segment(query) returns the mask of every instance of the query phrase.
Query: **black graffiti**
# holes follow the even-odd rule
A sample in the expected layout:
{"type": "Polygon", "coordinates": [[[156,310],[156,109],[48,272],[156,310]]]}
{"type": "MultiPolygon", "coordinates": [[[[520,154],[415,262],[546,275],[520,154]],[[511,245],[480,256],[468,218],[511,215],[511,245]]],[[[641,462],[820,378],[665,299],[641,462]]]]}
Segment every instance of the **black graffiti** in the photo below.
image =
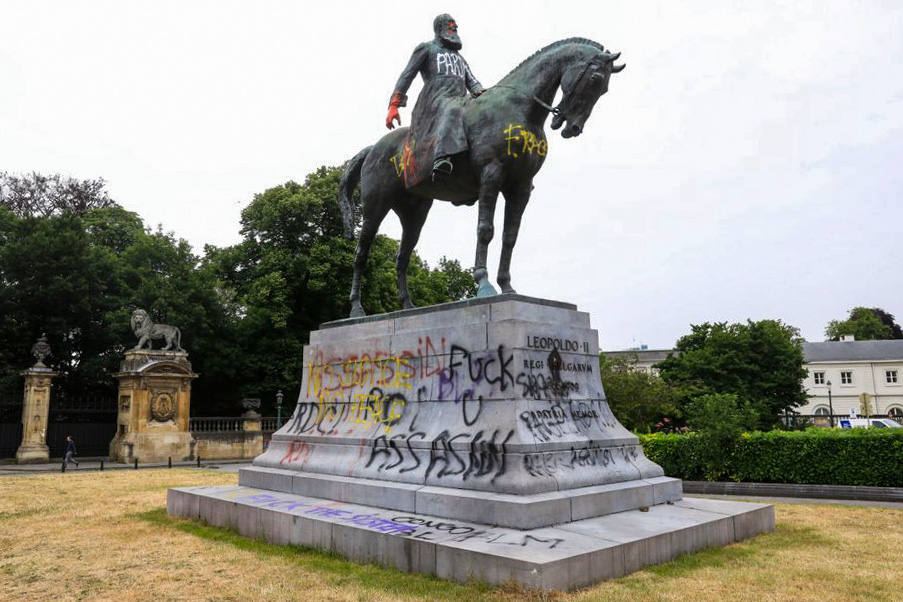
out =
{"type": "Polygon", "coordinates": [[[570,411],[571,418],[577,427],[585,429],[590,427],[594,422],[598,422],[600,417],[598,412],[585,402],[581,402],[577,403],[575,408],[573,402],[570,411]]]}
{"type": "Polygon", "coordinates": [[[376,404],[362,403],[353,400],[350,392],[347,397],[335,398],[327,402],[311,402],[299,404],[289,424],[289,433],[296,434],[315,432],[321,435],[336,434],[342,422],[348,423],[349,428],[353,428],[357,422],[369,423],[369,416],[372,412],[377,414],[375,421],[390,428],[398,424],[404,416],[403,408],[407,407],[407,399],[400,393],[385,394],[379,387],[373,387],[365,398],[380,401],[376,404]],[[376,412],[373,405],[379,408],[376,412]],[[396,413],[400,407],[402,412],[396,413]]]}
{"type": "Polygon", "coordinates": [[[522,411],[519,417],[534,438],[544,442],[564,437],[569,434],[577,434],[582,433],[596,425],[601,428],[611,428],[616,426],[614,422],[605,419],[605,414],[600,402],[584,402],[568,401],[566,406],[563,402],[556,402],[547,408],[522,411]]]}
{"type": "Polygon", "coordinates": [[[466,466],[464,462],[452,446],[457,439],[468,437],[466,433],[462,433],[452,436],[446,429],[435,439],[431,442],[430,451],[430,461],[425,473],[425,479],[429,477],[434,468],[441,466],[437,472],[436,477],[440,478],[457,475],[462,473],[466,470],[466,466]]]}
{"type": "Polygon", "coordinates": [[[419,528],[414,532],[399,532],[400,535],[428,541],[434,541],[432,535],[445,534],[453,536],[448,540],[454,542],[463,542],[476,539],[483,540],[490,544],[525,547],[537,545],[549,549],[553,549],[565,541],[561,538],[546,538],[514,532],[505,532],[501,533],[472,527],[455,523],[410,516],[399,516],[391,519],[392,523],[404,525],[412,525],[419,528]]]}
{"type": "Polygon", "coordinates": [[[522,396],[526,398],[531,398],[537,400],[559,400],[567,398],[571,393],[579,391],[579,385],[576,383],[548,377],[542,374],[537,374],[519,373],[516,379],[517,384],[522,386],[522,396]]]}
{"type": "MultiPolygon", "coordinates": [[[[490,483],[507,472],[507,454],[506,445],[514,434],[512,429],[503,437],[503,431],[496,430],[488,438],[482,430],[475,434],[461,433],[453,435],[446,429],[430,442],[428,463],[425,469],[424,478],[434,475],[438,479],[460,475],[461,480],[490,478],[490,483]],[[455,449],[455,443],[461,441],[467,442],[466,449],[455,449]]],[[[401,473],[417,470],[424,462],[420,456],[426,454],[426,449],[413,447],[412,441],[416,438],[422,441],[427,437],[422,431],[410,434],[402,434],[389,437],[383,435],[375,439],[365,469],[373,466],[379,471],[397,470],[401,473]]]]}
{"type": "Polygon", "coordinates": [[[505,391],[507,387],[514,385],[514,377],[511,367],[513,363],[513,356],[505,351],[504,345],[499,345],[496,352],[491,354],[475,354],[463,347],[456,345],[452,345],[448,366],[449,378],[454,379],[457,373],[457,369],[466,365],[467,369],[466,373],[472,383],[478,384],[484,381],[491,385],[498,385],[501,391],[505,391]],[[498,364],[497,368],[493,368],[494,364],[498,364]]]}
{"type": "Polygon", "coordinates": [[[625,462],[630,462],[640,457],[636,446],[616,447],[617,448],[589,446],[580,448],[572,447],[569,452],[561,453],[546,452],[542,453],[526,454],[523,461],[525,470],[532,476],[537,477],[557,476],[558,472],[596,466],[606,467],[621,460],[625,462]]]}
{"type": "Polygon", "coordinates": [[[532,535],[513,532],[505,533],[500,533],[489,531],[473,531],[475,532],[465,534],[452,538],[451,541],[458,542],[462,542],[474,539],[478,539],[485,540],[488,544],[507,545],[525,547],[535,544],[544,544],[547,549],[553,549],[565,540],[558,538],[547,538],[537,537],[532,535]]]}
{"type": "Polygon", "coordinates": [[[479,431],[473,438],[470,448],[468,469],[462,477],[465,481],[470,477],[480,478],[494,472],[491,482],[494,482],[496,478],[506,472],[506,446],[508,442],[514,435],[514,431],[509,431],[504,440],[497,443],[496,439],[501,433],[497,429],[488,440],[483,440],[483,431],[479,431]]]}
{"type": "Polygon", "coordinates": [[[532,542],[551,544],[547,546],[551,550],[564,541],[562,538],[544,538],[536,537],[528,534],[522,536],[519,541],[516,538],[512,541],[499,540],[503,538],[504,536],[488,541],[491,544],[517,545],[525,547],[532,542]]]}
{"type": "Polygon", "coordinates": [[[524,411],[520,414],[520,418],[534,437],[542,441],[547,442],[554,438],[562,438],[566,433],[564,426],[568,419],[565,409],[559,404],[556,404],[549,409],[524,411]]]}
{"type": "Polygon", "coordinates": [[[425,527],[440,532],[446,532],[453,535],[457,535],[475,532],[476,528],[459,525],[452,523],[434,521],[434,520],[416,517],[401,516],[390,519],[394,522],[402,524],[407,524],[425,527]]]}

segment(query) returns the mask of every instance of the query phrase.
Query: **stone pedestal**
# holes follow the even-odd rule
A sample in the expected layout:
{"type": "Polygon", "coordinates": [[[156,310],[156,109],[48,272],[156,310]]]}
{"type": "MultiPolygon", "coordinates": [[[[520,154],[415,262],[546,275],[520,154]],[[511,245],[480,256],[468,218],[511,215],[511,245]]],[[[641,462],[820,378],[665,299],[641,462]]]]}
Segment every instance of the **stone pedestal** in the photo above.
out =
{"type": "Polygon", "coordinates": [[[126,352],[119,373],[114,375],[119,381],[117,432],[110,444],[110,460],[124,462],[163,462],[170,458],[176,461],[193,460],[195,443],[189,431],[191,381],[198,376],[192,370],[185,352],[146,350],[131,350],[126,352]]]}
{"type": "Polygon", "coordinates": [[[301,395],[292,418],[273,436],[267,451],[239,473],[239,488],[197,488],[170,492],[170,512],[237,526],[242,533],[338,551],[350,557],[463,580],[473,576],[495,583],[512,579],[528,586],[571,589],[710,545],[723,545],[773,527],[771,507],[696,506],[682,502],[682,484],[646,458],[637,438],[619,423],[607,405],[599,373],[598,333],[590,327],[589,316],[572,305],[512,294],[323,324],[304,351],[301,395]]]}
{"type": "Polygon", "coordinates": [[[18,464],[41,463],[49,463],[49,449],[46,443],[46,435],[48,422],[51,380],[59,374],[40,364],[21,373],[25,377],[24,398],[22,417],[23,427],[22,442],[16,454],[18,464]]]}
{"type": "MultiPolygon", "coordinates": [[[[305,349],[302,392],[293,416],[274,436],[266,453],[254,461],[254,466],[302,471],[310,485],[303,493],[317,496],[332,476],[365,479],[342,489],[343,502],[372,500],[371,480],[400,500],[412,486],[428,487],[431,513],[450,518],[488,518],[515,528],[544,526],[572,519],[569,491],[628,482],[647,493],[631,497],[636,507],[651,504],[653,486],[645,480],[663,477],[662,469],[645,458],[637,438],[618,423],[606,403],[599,372],[598,333],[590,327],[589,315],[567,304],[510,295],[356,320],[346,320],[323,325],[305,349]],[[502,510],[495,495],[521,496],[518,514],[502,510]]],[[[660,501],[680,499],[679,481],[671,480],[670,493],[660,501]]],[[[657,483],[663,491],[668,480],[657,483]]]]}

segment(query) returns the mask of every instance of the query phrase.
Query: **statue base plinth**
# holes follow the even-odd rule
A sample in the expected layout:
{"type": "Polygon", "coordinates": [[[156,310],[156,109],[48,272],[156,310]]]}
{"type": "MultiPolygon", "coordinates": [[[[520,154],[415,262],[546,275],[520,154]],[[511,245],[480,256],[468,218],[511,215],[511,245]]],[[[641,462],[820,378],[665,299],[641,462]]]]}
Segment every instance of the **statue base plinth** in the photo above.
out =
{"type": "Polygon", "coordinates": [[[239,487],[169,490],[169,512],[203,519],[212,524],[236,526],[242,534],[335,551],[355,560],[374,562],[462,581],[473,577],[497,584],[511,580],[530,587],[574,589],[708,546],[724,545],[774,527],[773,507],[725,503],[705,506],[682,499],[681,481],[664,476],[662,468],[646,458],[636,436],[620,425],[607,404],[599,373],[598,333],[591,328],[588,314],[569,304],[512,294],[323,324],[305,347],[300,398],[291,419],[272,437],[268,450],[239,472],[239,487]]]}
{"type": "Polygon", "coordinates": [[[16,453],[16,460],[18,464],[44,464],[49,463],[49,447],[43,443],[23,443],[18,449],[16,453]]]}
{"type": "Polygon", "coordinates": [[[22,464],[45,463],[49,462],[49,449],[46,443],[46,438],[52,381],[58,374],[40,363],[20,373],[25,378],[24,399],[22,414],[22,441],[17,451],[16,456],[17,463],[22,464]]]}
{"type": "Polygon", "coordinates": [[[110,460],[130,463],[137,459],[142,462],[186,461],[194,459],[195,442],[189,431],[190,399],[191,381],[199,375],[192,371],[186,351],[134,350],[126,351],[119,373],[114,375],[119,381],[117,432],[110,444],[110,460]]]}
{"type": "Polygon", "coordinates": [[[175,463],[195,460],[195,450],[196,442],[190,433],[171,430],[167,432],[132,432],[120,437],[116,437],[111,441],[109,454],[111,460],[126,463],[131,463],[137,460],[141,463],[155,463],[166,462],[171,458],[175,463]]]}

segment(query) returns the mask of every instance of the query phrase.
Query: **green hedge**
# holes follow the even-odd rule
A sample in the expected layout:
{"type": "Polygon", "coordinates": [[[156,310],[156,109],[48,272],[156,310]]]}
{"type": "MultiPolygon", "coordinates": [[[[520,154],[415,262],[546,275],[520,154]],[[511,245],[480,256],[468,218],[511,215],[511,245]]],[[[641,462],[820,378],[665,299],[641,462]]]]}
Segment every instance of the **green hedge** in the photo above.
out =
{"type": "MultiPolygon", "coordinates": [[[[733,450],[726,450],[723,459],[723,472],[731,481],[782,483],[881,486],[903,487],[903,432],[867,429],[840,430],[812,429],[798,432],[771,431],[743,434],[733,450]]],[[[687,480],[704,480],[704,468],[701,451],[701,436],[694,433],[683,435],[669,435],[663,434],[639,435],[647,457],[662,466],[666,475],[687,480]]]]}

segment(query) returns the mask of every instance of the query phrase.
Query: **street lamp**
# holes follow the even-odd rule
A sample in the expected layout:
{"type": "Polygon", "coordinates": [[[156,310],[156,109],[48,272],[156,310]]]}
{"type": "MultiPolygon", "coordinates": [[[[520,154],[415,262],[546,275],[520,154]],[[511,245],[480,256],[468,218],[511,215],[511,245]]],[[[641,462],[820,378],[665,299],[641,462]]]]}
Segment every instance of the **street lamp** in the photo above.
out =
{"type": "Polygon", "coordinates": [[[279,390],[276,395],[277,411],[277,429],[282,427],[281,415],[283,398],[284,397],[283,392],[279,390]]]}
{"type": "Polygon", "coordinates": [[[831,428],[834,428],[835,424],[834,423],[834,413],[833,409],[832,398],[831,381],[829,380],[827,381],[828,393],[829,407],[831,428]]]}

